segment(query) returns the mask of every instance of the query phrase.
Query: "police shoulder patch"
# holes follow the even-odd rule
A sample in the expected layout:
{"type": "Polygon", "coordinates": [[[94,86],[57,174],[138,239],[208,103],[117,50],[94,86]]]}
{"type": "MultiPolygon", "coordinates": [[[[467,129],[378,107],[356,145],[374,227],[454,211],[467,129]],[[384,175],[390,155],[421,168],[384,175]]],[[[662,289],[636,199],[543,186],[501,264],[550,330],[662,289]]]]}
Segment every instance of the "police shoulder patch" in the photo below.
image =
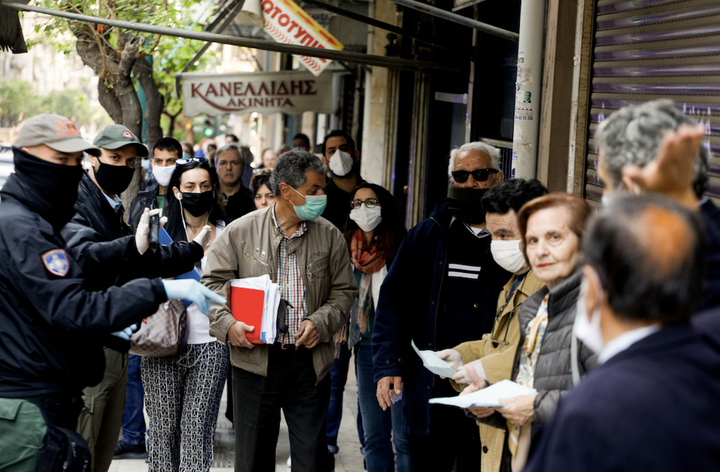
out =
{"type": "Polygon", "coordinates": [[[69,271],[69,259],[64,249],[55,249],[45,253],[41,256],[46,269],[52,274],[61,277],[63,277],[67,275],[69,271]]]}

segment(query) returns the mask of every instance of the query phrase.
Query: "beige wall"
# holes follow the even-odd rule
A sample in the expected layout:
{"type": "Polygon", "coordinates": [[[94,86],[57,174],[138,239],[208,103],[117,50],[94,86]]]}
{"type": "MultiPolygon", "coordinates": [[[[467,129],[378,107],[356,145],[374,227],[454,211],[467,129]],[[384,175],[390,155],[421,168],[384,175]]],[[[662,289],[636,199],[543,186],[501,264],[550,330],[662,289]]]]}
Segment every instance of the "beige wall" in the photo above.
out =
{"type": "MultiPolygon", "coordinates": [[[[387,81],[388,69],[378,67],[370,67],[371,72],[366,74],[363,132],[362,143],[362,157],[361,174],[363,178],[373,183],[382,184],[383,180],[383,163],[385,148],[386,117],[387,99],[387,81]]],[[[396,24],[396,11],[395,4],[387,0],[378,0],[370,4],[370,15],[377,19],[392,24],[396,24]]],[[[385,55],[385,47],[388,43],[386,31],[372,27],[368,27],[368,54],[385,55]]]]}
{"type": "Polygon", "coordinates": [[[537,178],[547,186],[550,191],[566,191],[578,194],[583,194],[585,144],[587,139],[587,108],[589,93],[589,78],[591,59],[593,0],[549,0],[547,11],[547,32],[545,48],[541,116],[539,135],[537,178]]]}

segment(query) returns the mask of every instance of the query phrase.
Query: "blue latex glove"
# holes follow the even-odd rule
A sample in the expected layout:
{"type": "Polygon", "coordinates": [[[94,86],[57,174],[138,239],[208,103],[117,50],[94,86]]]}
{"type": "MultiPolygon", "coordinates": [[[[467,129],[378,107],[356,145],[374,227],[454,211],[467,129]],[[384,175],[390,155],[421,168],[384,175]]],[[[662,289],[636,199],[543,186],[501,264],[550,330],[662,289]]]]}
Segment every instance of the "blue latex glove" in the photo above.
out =
{"type": "Polygon", "coordinates": [[[173,280],[163,281],[163,283],[168,299],[183,299],[188,300],[196,304],[204,314],[208,315],[211,302],[211,300],[223,304],[227,303],[226,299],[216,294],[195,280],[188,279],[182,280],[173,280]]]}
{"type": "Polygon", "coordinates": [[[117,332],[111,333],[112,335],[128,341],[132,338],[131,337],[134,333],[133,327],[129,327],[117,332]]]}

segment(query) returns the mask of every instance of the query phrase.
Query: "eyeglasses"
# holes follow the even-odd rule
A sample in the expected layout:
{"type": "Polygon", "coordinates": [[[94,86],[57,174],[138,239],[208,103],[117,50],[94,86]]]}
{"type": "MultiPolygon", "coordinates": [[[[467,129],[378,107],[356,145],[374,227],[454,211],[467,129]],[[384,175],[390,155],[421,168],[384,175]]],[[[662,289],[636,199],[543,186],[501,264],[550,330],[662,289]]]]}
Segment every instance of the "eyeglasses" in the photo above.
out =
{"type": "Polygon", "coordinates": [[[203,163],[207,163],[208,159],[204,157],[195,157],[191,158],[181,158],[176,161],[176,164],[180,166],[186,165],[194,161],[196,162],[203,163]]]}
{"type": "Polygon", "coordinates": [[[467,181],[471,174],[476,182],[483,182],[487,180],[490,172],[497,173],[500,171],[492,168],[484,168],[482,169],[477,169],[470,172],[465,170],[453,171],[452,175],[454,179],[457,183],[463,183],[467,181]]]}
{"type": "Polygon", "coordinates": [[[380,206],[380,203],[378,199],[372,198],[370,198],[363,201],[358,199],[350,202],[351,209],[355,209],[360,208],[363,203],[368,208],[374,208],[380,206]]]}

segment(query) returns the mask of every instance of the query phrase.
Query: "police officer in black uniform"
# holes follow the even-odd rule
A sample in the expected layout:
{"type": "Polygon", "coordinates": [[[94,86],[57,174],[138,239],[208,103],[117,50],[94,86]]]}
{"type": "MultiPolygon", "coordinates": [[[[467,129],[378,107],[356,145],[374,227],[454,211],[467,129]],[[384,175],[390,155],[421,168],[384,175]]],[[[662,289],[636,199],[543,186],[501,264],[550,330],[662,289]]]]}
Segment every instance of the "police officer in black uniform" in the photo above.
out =
{"type": "Polygon", "coordinates": [[[84,387],[97,384],[102,378],[105,364],[101,340],[108,332],[129,338],[126,328],[156,311],[159,304],[171,298],[192,299],[205,313],[215,295],[193,280],[163,281],[159,278],[135,280],[103,292],[89,291],[80,266],[68,253],[60,231],[75,213],[73,209],[82,173],[82,151],[99,156],[99,150],[85,141],[71,121],[59,115],[45,114],[31,118],[24,123],[13,146],[15,170],[0,192],[0,443],[0,469],[10,464],[18,470],[85,470],[88,457],[80,452],[87,445],[73,432],[82,403],[80,396],[84,387]],[[79,464],[72,464],[73,455],[79,464]]]}

